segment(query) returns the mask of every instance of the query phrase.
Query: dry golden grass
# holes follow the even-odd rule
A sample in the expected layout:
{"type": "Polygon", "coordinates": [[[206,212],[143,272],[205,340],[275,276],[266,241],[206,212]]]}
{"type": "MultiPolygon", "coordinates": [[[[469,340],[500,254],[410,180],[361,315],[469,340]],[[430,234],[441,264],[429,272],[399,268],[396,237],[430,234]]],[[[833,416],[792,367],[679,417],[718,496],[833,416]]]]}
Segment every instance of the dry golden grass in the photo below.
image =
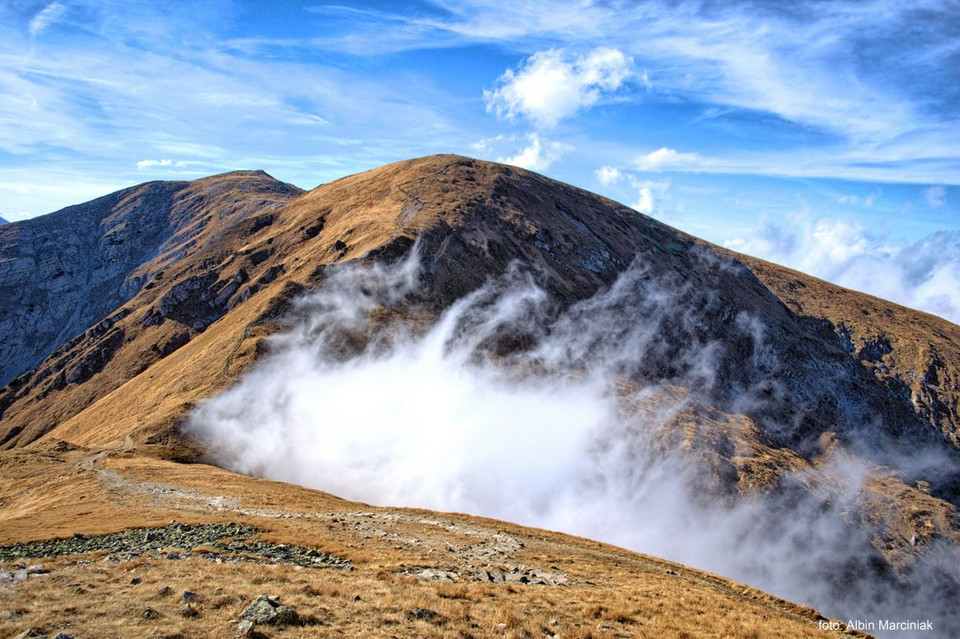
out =
{"type": "Polygon", "coordinates": [[[276,595],[309,621],[308,625],[264,629],[269,637],[345,636],[394,637],[807,637],[819,636],[815,613],[731,581],[596,542],[464,515],[369,507],[294,486],[240,476],[207,466],[178,464],[121,452],[99,456],[83,450],[57,453],[26,451],[0,453],[0,543],[84,533],[89,534],[171,522],[243,522],[262,528],[264,539],[319,548],[350,559],[354,569],[308,568],[282,563],[228,563],[195,556],[173,561],[150,555],[119,562],[102,555],[34,560],[50,572],[0,590],[0,636],[11,636],[32,627],[52,635],[63,630],[79,637],[234,637],[237,617],[248,602],[260,594],[276,595]],[[471,569],[522,566],[563,573],[569,581],[559,586],[470,581],[471,569]],[[472,556],[469,549],[479,542],[505,535],[520,542],[490,560],[472,556]],[[425,580],[408,573],[413,566],[458,571],[462,578],[453,582],[425,580]],[[183,616],[181,595],[188,590],[197,594],[191,617],[183,616]],[[87,514],[82,516],[67,507],[82,495],[87,514]],[[71,477],[70,482],[52,482],[57,475],[71,477]]]}

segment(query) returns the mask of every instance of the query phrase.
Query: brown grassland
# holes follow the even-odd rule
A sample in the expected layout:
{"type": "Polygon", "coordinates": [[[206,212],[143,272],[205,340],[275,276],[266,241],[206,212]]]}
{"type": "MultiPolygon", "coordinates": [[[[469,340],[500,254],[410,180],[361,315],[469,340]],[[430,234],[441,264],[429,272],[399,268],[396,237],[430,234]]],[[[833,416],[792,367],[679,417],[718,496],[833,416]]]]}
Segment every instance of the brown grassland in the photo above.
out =
{"type": "Polygon", "coordinates": [[[594,541],[458,514],[371,507],[291,485],[245,477],[202,464],[181,464],[139,456],[135,451],[94,452],[62,446],[52,449],[7,452],[0,463],[1,543],[99,533],[171,523],[236,522],[259,526],[264,540],[316,548],[350,560],[350,567],[304,567],[281,562],[220,562],[205,556],[167,559],[166,550],[120,560],[103,553],[22,561],[42,563],[45,572],[0,589],[0,636],[11,636],[31,628],[51,635],[65,631],[76,637],[231,637],[237,634],[237,616],[259,594],[275,595],[301,615],[302,625],[257,628],[269,637],[346,636],[397,637],[795,637],[820,636],[818,613],[729,580],[594,541]],[[472,576],[481,571],[505,575],[518,570],[551,576],[552,583],[484,582],[472,576]],[[197,593],[189,615],[184,617],[182,592],[197,593]],[[423,577],[427,569],[452,576],[450,581],[423,577]]]}

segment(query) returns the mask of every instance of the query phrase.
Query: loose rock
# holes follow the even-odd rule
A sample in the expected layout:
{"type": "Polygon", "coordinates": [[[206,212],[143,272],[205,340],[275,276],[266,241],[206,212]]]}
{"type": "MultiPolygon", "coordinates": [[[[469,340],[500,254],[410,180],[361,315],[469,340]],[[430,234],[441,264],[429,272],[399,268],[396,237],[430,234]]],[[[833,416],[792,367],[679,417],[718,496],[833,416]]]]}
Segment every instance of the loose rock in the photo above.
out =
{"type": "Polygon", "coordinates": [[[299,618],[294,610],[282,604],[276,599],[261,594],[249,605],[243,611],[240,616],[241,620],[246,620],[259,625],[267,624],[280,626],[296,624],[299,618]]]}

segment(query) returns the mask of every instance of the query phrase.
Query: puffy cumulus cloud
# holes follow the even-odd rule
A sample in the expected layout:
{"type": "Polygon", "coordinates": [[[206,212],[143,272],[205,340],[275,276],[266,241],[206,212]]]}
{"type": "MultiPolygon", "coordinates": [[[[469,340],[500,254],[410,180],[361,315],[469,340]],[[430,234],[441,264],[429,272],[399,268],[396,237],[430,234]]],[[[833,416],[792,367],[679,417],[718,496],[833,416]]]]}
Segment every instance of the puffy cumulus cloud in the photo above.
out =
{"type": "Polygon", "coordinates": [[[663,196],[670,187],[670,181],[662,181],[642,180],[635,175],[615,167],[605,165],[595,170],[594,174],[597,180],[604,186],[611,186],[625,183],[636,192],[636,200],[629,206],[639,212],[650,215],[655,211],[657,198],[663,196]]]}
{"type": "Polygon", "coordinates": [[[572,150],[572,146],[545,138],[536,133],[530,133],[523,136],[510,136],[500,135],[477,142],[472,145],[473,149],[480,155],[493,158],[500,162],[536,171],[544,171],[568,152],[572,150]],[[525,145],[518,149],[519,144],[525,145]]]}
{"type": "Polygon", "coordinates": [[[960,289],[956,286],[960,278],[960,233],[941,231],[911,243],[891,244],[854,223],[831,219],[806,220],[799,215],[776,224],[768,223],[753,235],[740,237],[724,242],[725,247],[791,267],[845,287],[875,295],[906,306],[935,314],[955,323],[960,323],[960,289]]]}
{"type": "Polygon", "coordinates": [[[632,72],[633,61],[617,48],[600,47],[583,56],[571,57],[563,49],[552,49],[533,54],[518,71],[508,70],[498,79],[496,89],[483,91],[487,110],[504,119],[526,118],[539,127],[552,128],[561,121],[595,105],[604,93],[611,93],[619,89],[632,72]]]}
{"type": "Polygon", "coordinates": [[[645,186],[640,188],[637,201],[632,206],[635,210],[648,215],[653,213],[654,205],[653,191],[651,187],[645,186]]]}
{"type": "Polygon", "coordinates": [[[67,10],[66,6],[58,2],[54,2],[47,5],[34,16],[30,21],[28,25],[28,30],[31,38],[34,38],[63,16],[67,10]]]}
{"type": "Polygon", "coordinates": [[[667,192],[670,187],[670,181],[664,181],[639,180],[633,176],[628,176],[628,180],[631,186],[637,190],[637,200],[630,206],[634,209],[644,214],[651,215],[657,210],[657,199],[662,198],[667,192]]]}
{"type": "Polygon", "coordinates": [[[924,197],[928,205],[933,208],[938,208],[942,207],[946,204],[947,196],[947,190],[945,185],[935,185],[923,190],[924,197]]]}
{"type": "Polygon", "coordinates": [[[539,135],[534,133],[527,136],[530,143],[515,156],[501,159],[506,163],[537,171],[545,170],[558,159],[568,152],[572,147],[563,143],[541,139],[539,135]]]}
{"type": "Polygon", "coordinates": [[[695,153],[683,153],[667,147],[663,147],[646,155],[639,156],[635,161],[635,165],[638,170],[658,172],[665,170],[689,170],[697,167],[702,161],[701,156],[695,153]]]}
{"type": "Polygon", "coordinates": [[[603,166],[598,169],[595,172],[596,179],[602,184],[606,186],[618,183],[624,179],[623,173],[618,168],[607,166],[603,166]]]}

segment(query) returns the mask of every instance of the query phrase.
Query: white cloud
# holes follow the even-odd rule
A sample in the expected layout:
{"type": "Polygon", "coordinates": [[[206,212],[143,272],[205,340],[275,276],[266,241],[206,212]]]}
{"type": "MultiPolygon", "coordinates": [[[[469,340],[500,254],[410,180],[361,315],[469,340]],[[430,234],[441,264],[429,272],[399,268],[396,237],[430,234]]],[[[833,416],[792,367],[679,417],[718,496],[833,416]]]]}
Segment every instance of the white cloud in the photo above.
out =
{"type": "Polygon", "coordinates": [[[836,219],[819,219],[810,221],[809,215],[795,215],[777,224],[768,224],[754,234],[723,242],[727,248],[791,267],[845,287],[875,295],[909,307],[933,313],[955,323],[960,323],[960,289],[956,284],[960,279],[960,232],[938,232],[911,243],[892,244],[872,234],[858,224],[836,219]]]}
{"type": "Polygon", "coordinates": [[[34,38],[41,33],[62,16],[67,10],[66,6],[58,2],[53,2],[46,6],[31,19],[28,26],[30,37],[34,38]]]}
{"type": "Polygon", "coordinates": [[[688,170],[696,167],[702,163],[702,157],[695,153],[682,153],[670,148],[663,147],[646,155],[640,156],[635,160],[635,165],[638,170],[658,172],[665,170],[688,170]]]}
{"type": "Polygon", "coordinates": [[[923,190],[924,196],[928,205],[933,208],[938,208],[942,207],[946,204],[947,194],[946,186],[942,185],[935,185],[923,190]]]}
{"type": "Polygon", "coordinates": [[[641,187],[638,199],[632,206],[635,210],[648,215],[653,213],[654,207],[654,202],[652,189],[649,187],[641,187]]]}
{"type": "Polygon", "coordinates": [[[646,215],[652,215],[657,209],[657,199],[665,196],[670,186],[670,181],[662,181],[640,180],[633,176],[628,174],[627,178],[632,188],[636,189],[638,193],[637,199],[630,207],[646,215]]]}
{"type": "Polygon", "coordinates": [[[527,118],[540,128],[552,128],[561,121],[595,105],[604,93],[611,93],[617,90],[631,73],[632,59],[615,48],[602,47],[595,49],[585,56],[570,57],[564,50],[552,49],[533,54],[518,71],[508,70],[499,78],[497,88],[491,91],[485,89],[484,94],[487,110],[504,119],[527,118]]]}
{"type": "Polygon", "coordinates": [[[173,161],[169,159],[164,159],[156,160],[150,159],[146,159],[137,162],[137,168],[141,169],[160,166],[165,167],[173,166],[173,161]]]}
{"type": "Polygon", "coordinates": [[[857,206],[863,206],[867,208],[873,207],[879,194],[875,191],[864,197],[853,194],[841,194],[837,196],[837,202],[841,204],[857,206]]]}
{"type": "Polygon", "coordinates": [[[625,178],[623,174],[618,168],[607,166],[603,166],[595,171],[595,176],[600,183],[607,186],[620,182],[625,178]]]}
{"type": "Polygon", "coordinates": [[[639,212],[649,215],[653,214],[656,208],[657,198],[665,195],[670,186],[670,181],[663,181],[641,180],[636,175],[624,171],[616,167],[605,165],[595,170],[595,177],[603,186],[610,186],[625,183],[637,193],[636,199],[630,206],[639,212]]]}
{"type": "Polygon", "coordinates": [[[640,76],[642,82],[647,89],[653,89],[653,84],[650,78],[649,70],[645,68],[640,76]]]}
{"type": "Polygon", "coordinates": [[[505,158],[498,158],[498,161],[535,171],[544,171],[557,160],[573,148],[569,145],[541,138],[537,133],[531,133],[526,136],[529,144],[514,156],[505,158]]]}

